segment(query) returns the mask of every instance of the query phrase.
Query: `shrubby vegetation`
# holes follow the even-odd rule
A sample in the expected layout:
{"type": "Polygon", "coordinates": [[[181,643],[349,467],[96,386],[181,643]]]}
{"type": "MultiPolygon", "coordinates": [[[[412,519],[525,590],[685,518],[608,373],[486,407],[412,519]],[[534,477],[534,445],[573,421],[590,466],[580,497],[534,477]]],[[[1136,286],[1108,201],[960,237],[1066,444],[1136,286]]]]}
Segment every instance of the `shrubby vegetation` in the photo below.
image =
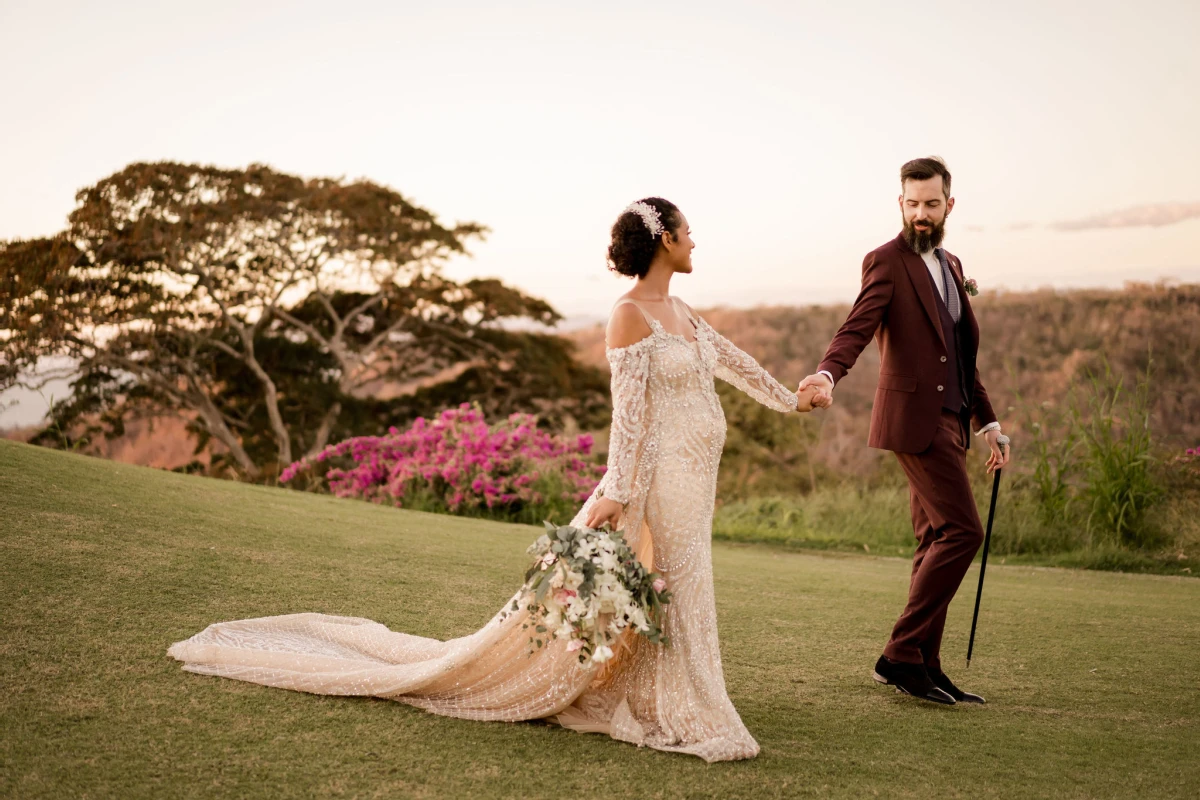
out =
{"type": "Polygon", "coordinates": [[[280,476],[281,483],[297,483],[306,480],[310,489],[327,489],[339,496],[363,499],[411,509],[529,523],[553,520],[566,524],[599,482],[606,468],[592,457],[593,440],[589,434],[572,437],[551,434],[539,428],[533,415],[516,414],[489,426],[479,408],[466,405],[444,411],[433,420],[418,418],[406,431],[392,427],[385,435],[353,437],[290,465],[280,476]]]}
{"type": "MultiPolygon", "coordinates": [[[[446,224],[390,188],[363,181],[298,178],[258,165],[232,170],[166,162],[133,165],[81,191],[65,230],[49,238],[0,242],[0,389],[46,378],[39,365],[66,355],[77,368],[72,396],[55,404],[48,427],[31,435],[35,443],[96,453],[165,421],[183,454],[166,466],[272,484],[298,458],[305,469],[284,478],[414,508],[525,521],[567,520],[600,473],[585,431],[604,436],[610,411],[600,330],[560,337],[528,330],[557,323],[559,314],[543,301],[494,280],[453,281],[440,267],[487,233],[477,222],[446,224]],[[562,449],[534,479],[529,454],[511,453],[462,484],[423,467],[417,441],[442,423],[451,429],[452,448],[504,436],[557,443],[562,449]],[[356,489],[370,462],[385,473],[356,489]]],[[[984,294],[973,303],[985,334],[980,355],[984,378],[1017,457],[1005,476],[993,547],[999,557],[1109,567],[1190,570],[1200,553],[1200,393],[1193,366],[1200,361],[1200,286],[1130,286],[1123,290],[984,294]]],[[[904,480],[892,457],[865,446],[879,358],[870,347],[838,388],[833,409],[811,415],[778,415],[718,382],[730,430],[719,479],[716,537],[902,555],[913,548],[904,480]]],[[[847,306],[707,310],[706,319],[789,385],[811,371],[848,310],[847,306]]],[[[977,451],[968,457],[981,506],[991,490],[977,451]]]]}
{"type": "MultiPolygon", "coordinates": [[[[1200,363],[1200,286],[1130,285],[1124,289],[986,293],[973,303],[985,332],[980,357],[986,383],[1007,433],[1013,435],[1015,460],[1003,478],[993,546],[1001,559],[1080,566],[1200,573],[1200,472],[1191,453],[1200,441],[1200,389],[1193,364],[1200,363]]],[[[854,370],[837,387],[834,407],[827,412],[784,418],[717,384],[731,429],[719,480],[715,537],[746,541],[767,541],[787,546],[905,555],[914,549],[904,477],[890,454],[865,447],[878,367],[877,349],[868,347],[854,370]]],[[[784,382],[809,373],[848,311],[848,306],[711,309],[704,316],[784,382]]],[[[984,460],[977,446],[967,458],[983,513],[992,483],[983,473],[984,460]]],[[[598,329],[575,334],[583,358],[598,366],[602,348],[598,329]]]]}
{"type": "MultiPolygon", "coordinates": [[[[1029,434],[1020,457],[1003,478],[991,551],[1004,560],[1139,571],[1191,572],[1200,549],[1200,526],[1195,515],[1200,503],[1200,446],[1164,459],[1153,435],[1149,407],[1153,374],[1145,371],[1130,389],[1106,367],[1069,392],[1064,403],[1023,404],[1019,409],[1029,434]]],[[[909,516],[908,493],[898,469],[873,488],[845,480],[807,493],[734,501],[718,509],[713,535],[721,539],[770,543],[795,548],[850,550],[909,556],[915,547],[909,516]]],[[[969,460],[981,518],[985,520],[992,481],[982,471],[983,458],[969,460]]]]}

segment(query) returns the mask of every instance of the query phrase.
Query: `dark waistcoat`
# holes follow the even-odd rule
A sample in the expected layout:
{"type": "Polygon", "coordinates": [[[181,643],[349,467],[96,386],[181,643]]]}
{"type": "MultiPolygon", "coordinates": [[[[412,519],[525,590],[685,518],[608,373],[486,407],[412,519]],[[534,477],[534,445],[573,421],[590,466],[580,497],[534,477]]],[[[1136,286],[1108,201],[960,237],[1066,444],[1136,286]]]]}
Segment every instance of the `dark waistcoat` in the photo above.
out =
{"type": "MultiPolygon", "coordinates": [[[[947,349],[946,370],[943,397],[943,408],[957,414],[962,414],[965,409],[966,392],[962,380],[961,349],[959,339],[959,326],[953,319],[942,297],[931,273],[928,278],[933,286],[935,298],[940,317],[941,326],[947,349]]],[[[947,291],[957,291],[956,285],[951,284],[947,286],[947,291]]]]}

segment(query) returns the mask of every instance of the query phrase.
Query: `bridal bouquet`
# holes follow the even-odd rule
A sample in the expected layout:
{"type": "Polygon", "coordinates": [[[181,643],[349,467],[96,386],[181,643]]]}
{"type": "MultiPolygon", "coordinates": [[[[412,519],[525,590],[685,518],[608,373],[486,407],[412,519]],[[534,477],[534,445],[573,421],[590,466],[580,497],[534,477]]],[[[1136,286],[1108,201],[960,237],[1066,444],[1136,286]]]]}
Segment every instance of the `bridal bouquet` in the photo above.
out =
{"type": "Polygon", "coordinates": [[[663,606],[671,600],[663,577],[647,571],[631,550],[620,532],[563,526],[559,527],[546,522],[546,533],[537,539],[528,550],[536,559],[527,573],[525,586],[506,614],[519,611],[523,607],[531,613],[525,628],[532,628],[530,647],[542,648],[551,637],[567,640],[567,651],[579,653],[579,662],[586,666],[605,662],[613,656],[612,645],[623,631],[631,629],[656,643],[669,644],[660,627],[663,606]]]}

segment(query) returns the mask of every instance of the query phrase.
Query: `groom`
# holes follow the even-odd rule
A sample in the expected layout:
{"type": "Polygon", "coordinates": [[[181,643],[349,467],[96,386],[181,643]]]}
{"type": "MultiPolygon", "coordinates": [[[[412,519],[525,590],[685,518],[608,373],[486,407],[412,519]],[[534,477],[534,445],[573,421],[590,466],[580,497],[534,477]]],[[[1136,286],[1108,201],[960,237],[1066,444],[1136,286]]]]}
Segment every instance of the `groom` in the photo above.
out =
{"type": "Polygon", "coordinates": [[[817,386],[828,393],[851,368],[872,337],[878,340],[881,364],[870,427],[869,446],[894,452],[908,479],[912,520],[917,542],[907,603],[875,668],[873,678],[916,697],[948,705],[958,702],[984,703],[983,697],[959,690],[941,669],[939,651],[948,607],[984,537],[966,470],[966,451],[970,445],[969,425],[972,418],[991,450],[987,471],[1002,468],[1009,460],[1008,438],[1003,435],[975,366],[980,332],[967,296],[959,260],[941,248],[947,218],[954,205],[950,172],[939,157],[910,160],[901,169],[903,231],[898,237],[867,255],[863,261],[862,288],[846,321],[835,336],[815,374],[803,379],[800,389],[817,386]]]}

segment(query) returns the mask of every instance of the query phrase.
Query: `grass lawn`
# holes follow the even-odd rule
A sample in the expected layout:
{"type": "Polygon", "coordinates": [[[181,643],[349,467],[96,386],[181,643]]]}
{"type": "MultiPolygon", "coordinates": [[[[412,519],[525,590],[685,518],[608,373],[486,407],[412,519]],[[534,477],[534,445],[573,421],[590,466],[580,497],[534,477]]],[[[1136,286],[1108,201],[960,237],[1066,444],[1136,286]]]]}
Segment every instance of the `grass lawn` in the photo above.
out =
{"type": "Polygon", "coordinates": [[[729,692],[763,751],[757,760],[716,765],[533,723],[482,723],[439,718],[391,701],[305,695],[183,672],[164,650],[214,621],[302,611],[364,616],[403,631],[442,638],[466,634],[483,624],[518,585],[536,529],[394,510],[353,501],[167,473],[0,441],[0,796],[5,797],[755,797],[1194,797],[1200,789],[1200,584],[1196,579],[1002,566],[990,568],[974,665],[963,670],[973,591],[965,590],[951,609],[945,645],[947,672],[991,701],[986,707],[934,708],[875,686],[868,676],[906,593],[908,564],[900,559],[804,554],[718,543],[714,555],[724,660],[729,692]]]}

